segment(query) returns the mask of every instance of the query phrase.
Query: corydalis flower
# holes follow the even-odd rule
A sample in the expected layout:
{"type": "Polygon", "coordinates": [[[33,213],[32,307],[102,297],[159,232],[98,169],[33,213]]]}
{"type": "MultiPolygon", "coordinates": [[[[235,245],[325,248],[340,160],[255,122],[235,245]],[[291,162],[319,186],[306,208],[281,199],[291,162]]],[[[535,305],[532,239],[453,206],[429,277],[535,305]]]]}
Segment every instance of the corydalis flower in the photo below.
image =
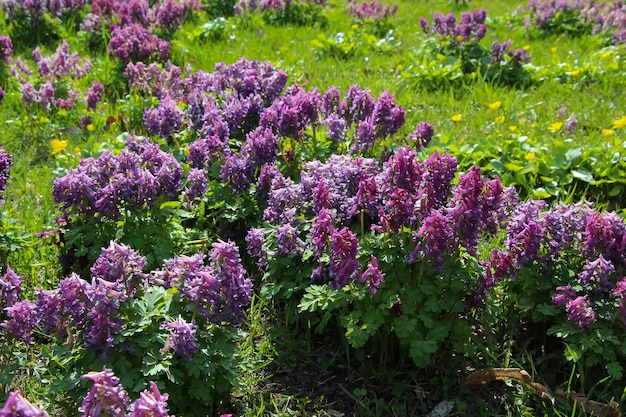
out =
{"type": "Polygon", "coordinates": [[[31,343],[31,333],[37,326],[39,322],[39,318],[36,307],[30,300],[23,300],[15,303],[11,306],[5,308],[8,319],[1,323],[0,326],[3,327],[17,339],[21,340],[27,343],[31,343]]]}
{"type": "Polygon", "coordinates": [[[331,283],[331,288],[338,290],[344,287],[352,278],[356,277],[361,265],[357,259],[357,255],[359,247],[358,237],[346,227],[339,231],[332,234],[330,238],[330,253],[331,262],[329,268],[330,278],[334,280],[331,283]]]}
{"type": "Polygon", "coordinates": [[[4,406],[0,411],[0,417],[48,417],[48,413],[37,406],[31,403],[23,397],[21,395],[19,390],[10,393],[6,401],[4,406]]]}
{"type": "Polygon", "coordinates": [[[21,286],[22,282],[21,277],[16,274],[9,266],[6,272],[0,279],[0,309],[12,306],[20,300],[21,296],[21,286]]]}
{"type": "Polygon", "coordinates": [[[146,390],[140,393],[140,397],[130,406],[130,412],[127,417],[169,417],[167,406],[168,394],[161,394],[155,382],[150,381],[150,391],[146,390]]]}
{"type": "Polygon", "coordinates": [[[428,146],[432,139],[434,135],[434,128],[430,123],[426,122],[419,122],[419,123],[413,134],[410,135],[409,138],[415,141],[415,149],[418,151],[428,146]]]}
{"type": "Polygon", "coordinates": [[[123,244],[119,244],[115,241],[111,241],[109,247],[103,250],[90,270],[94,279],[102,279],[106,281],[119,284],[122,289],[126,292],[125,297],[133,297],[137,287],[144,277],[142,271],[146,264],[147,259],[139,254],[138,252],[123,244]]]}
{"type": "Polygon", "coordinates": [[[178,103],[170,97],[166,97],[162,99],[157,107],[148,109],[144,112],[143,119],[145,125],[151,132],[171,141],[173,134],[177,133],[183,123],[185,113],[182,109],[178,107],[178,103]]]}
{"type": "Polygon", "coordinates": [[[13,163],[12,158],[10,153],[4,151],[1,145],[0,148],[0,207],[4,202],[3,195],[10,175],[10,171],[13,163]]]}
{"type": "Polygon", "coordinates": [[[369,286],[369,290],[368,291],[370,295],[375,295],[379,287],[384,281],[385,274],[379,269],[377,258],[372,254],[368,268],[362,273],[360,280],[362,282],[368,282],[369,286]]]}
{"type": "Polygon", "coordinates": [[[91,380],[94,384],[83,400],[82,404],[78,411],[81,413],[81,417],[119,416],[124,416],[130,404],[130,400],[128,394],[119,383],[119,379],[114,376],[113,372],[105,367],[101,372],[89,372],[81,378],[91,380]]]}
{"type": "Polygon", "coordinates": [[[199,347],[195,339],[196,330],[196,326],[194,322],[189,323],[184,320],[180,314],[175,321],[163,324],[163,329],[170,329],[169,339],[171,346],[179,355],[184,356],[187,360],[191,360],[191,358],[195,353],[199,347]]]}

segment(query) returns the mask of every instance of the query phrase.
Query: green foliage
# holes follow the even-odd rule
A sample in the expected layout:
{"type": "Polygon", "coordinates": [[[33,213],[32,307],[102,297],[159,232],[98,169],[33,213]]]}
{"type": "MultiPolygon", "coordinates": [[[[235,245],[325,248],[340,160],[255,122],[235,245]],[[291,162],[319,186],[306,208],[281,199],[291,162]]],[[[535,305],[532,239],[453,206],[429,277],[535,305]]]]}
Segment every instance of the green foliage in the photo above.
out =
{"type": "Polygon", "coordinates": [[[218,17],[202,25],[201,29],[195,37],[199,40],[213,42],[217,42],[227,40],[235,40],[233,33],[234,26],[229,25],[229,21],[223,17],[218,17]]]}
{"type": "MultiPolygon", "coordinates": [[[[113,347],[104,354],[98,353],[95,349],[82,347],[80,330],[67,328],[67,341],[43,345],[41,354],[48,370],[40,377],[46,381],[43,395],[51,403],[60,396],[69,396],[72,400],[67,406],[76,408],[89,389],[88,384],[80,377],[90,371],[101,371],[105,366],[119,376],[121,384],[128,390],[132,398],[137,398],[140,392],[147,388],[149,380],[156,382],[160,390],[169,394],[168,404],[170,411],[178,415],[197,415],[205,413],[216,413],[225,397],[237,383],[238,359],[236,348],[237,330],[212,323],[202,314],[197,314],[193,306],[181,299],[176,289],[167,289],[153,285],[131,299],[122,302],[119,312],[125,328],[112,334],[113,347]],[[192,314],[197,325],[195,340],[199,347],[196,353],[189,357],[182,356],[169,347],[168,330],[163,327],[165,323],[174,321],[181,314],[187,316],[192,314]]],[[[15,362],[9,366],[20,367],[19,363],[15,362]]]]}

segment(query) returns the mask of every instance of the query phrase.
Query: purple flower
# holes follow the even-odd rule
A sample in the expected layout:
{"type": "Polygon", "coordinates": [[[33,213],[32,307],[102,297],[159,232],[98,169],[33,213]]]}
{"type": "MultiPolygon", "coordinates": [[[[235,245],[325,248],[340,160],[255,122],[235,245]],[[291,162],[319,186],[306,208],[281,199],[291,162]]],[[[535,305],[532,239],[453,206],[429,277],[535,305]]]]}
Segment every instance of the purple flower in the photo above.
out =
{"type": "Polygon", "coordinates": [[[151,132],[171,141],[173,134],[178,132],[184,121],[185,113],[182,109],[178,107],[178,103],[171,97],[167,96],[160,100],[158,107],[148,109],[144,112],[143,119],[145,125],[151,132]]]}
{"type": "Polygon", "coordinates": [[[119,383],[119,379],[114,376],[113,372],[105,367],[101,372],[90,372],[82,376],[83,379],[90,379],[94,383],[87,395],[83,399],[82,404],[78,411],[81,413],[81,417],[120,416],[124,416],[130,404],[130,400],[128,394],[119,383]]]}
{"type": "Polygon", "coordinates": [[[8,317],[0,326],[3,327],[17,339],[22,340],[27,343],[30,343],[32,331],[36,328],[39,323],[40,317],[38,316],[36,307],[30,300],[23,300],[15,303],[11,306],[4,308],[8,317]]]}
{"type": "Polygon", "coordinates": [[[415,140],[415,148],[417,152],[424,148],[428,146],[432,139],[434,135],[434,128],[430,123],[426,122],[419,122],[419,123],[413,134],[409,135],[409,139],[415,140]]]}
{"type": "Polygon", "coordinates": [[[169,414],[167,406],[168,394],[161,394],[155,382],[150,381],[150,387],[151,391],[145,390],[140,393],[140,397],[130,406],[130,411],[127,417],[169,417],[169,414]]]}
{"type": "Polygon", "coordinates": [[[305,248],[305,244],[300,237],[300,230],[288,223],[276,228],[275,233],[278,249],[276,253],[286,255],[302,254],[305,248]]]}
{"type": "Polygon", "coordinates": [[[454,249],[453,245],[455,232],[450,226],[449,219],[438,210],[432,210],[430,214],[424,219],[422,224],[418,231],[414,234],[414,239],[418,242],[414,251],[408,257],[408,261],[414,261],[418,259],[420,252],[432,257],[435,265],[439,267],[443,265],[443,256],[451,253],[454,249]]]}
{"type": "Polygon", "coordinates": [[[591,323],[595,320],[596,314],[590,305],[589,300],[587,295],[583,296],[580,296],[568,301],[565,306],[568,319],[570,321],[577,325],[577,327],[582,328],[591,323]]]}
{"type": "Polygon", "coordinates": [[[189,323],[184,320],[180,314],[177,320],[163,324],[162,328],[170,330],[169,339],[171,346],[179,355],[184,356],[187,360],[191,360],[191,358],[198,349],[198,345],[195,339],[196,327],[197,327],[194,322],[189,323]]]}
{"type": "Polygon", "coordinates": [[[357,85],[351,85],[346,93],[345,98],[341,101],[338,113],[346,120],[348,126],[359,122],[366,119],[373,111],[376,103],[370,92],[362,89],[357,85]]]}
{"type": "MultiPolygon", "coordinates": [[[[0,61],[3,61],[8,64],[11,60],[11,55],[13,52],[13,46],[12,41],[10,37],[4,35],[0,35],[0,61]]],[[[1,62],[0,65],[4,65],[1,62]]]]}
{"type": "Polygon", "coordinates": [[[112,56],[126,63],[132,61],[146,60],[154,58],[161,60],[165,60],[169,54],[170,48],[169,42],[162,39],[139,24],[135,23],[122,26],[116,26],[111,32],[111,38],[109,42],[108,48],[112,56]]]}
{"type": "Polygon", "coordinates": [[[360,281],[369,283],[369,291],[368,291],[370,295],[375,295],[379,287],[384,281],[385,275],[379,268],[377,258],[372,254],[370,263],[368,267],[361,276],[360,281]]]}
{"type": "Polygon", "coordinates": [[[397,11],[397,3],[390,5],[386,5],[379,1],[374,0],[370,1],[364,1],[358,4],[358,0],[351,0],[348,4],[348,9],[352,15],[354,17],[359,20],[363,20],[370,19],[374,21],[380,21],[394,17],[397,11]]]}
{"type": "Polygon", "coordinates": [[[330,238],[336,231],[335,227],[333,225],[333,214],[329,209],[322,208],[318,213],[312,224],[310,232],[310,239],[315,259],[319,259],[327,248],[330,238]]]}
{"type": "Polygon", "coordinates": [[[11,307],[20,300],[22,289],[21,287],[22,283],[22,279],[8,266],[6,272],[0,279],[0,308],[11,307]]]}
{"type": "Polygon", "coordinates": [[[346,130],[346,124],[345,120],[335,113],[332,113],[324,120],[328,127],[328,138],[335,142],[339,142],[343,140],[345,136],[346,130]]]}
{"type": "Polygon", "coordinates": [[[126,297],[133,297],[138,286],[142,282],[144,277],[142,271],[146,264],[147,259],[126,245],[119,244],[114,239],[110,244],[108,248],[102,250],[101,254],[90,269],[93,278],[119,284],[120,288],[124,290],[124,298],[120,301],[124,301],[126,297]]]}
{"type": "Polygon", "coordinates": [[[255,257],[261,259],[266,255],[263,246],[265,240],[266,230],[262,228],[251,228],[248,232],[246,236],[245,240],[247,244],[247,252],[250,256],[255,257]]]}
{"type": "Polygon", "coordinates": [[[250,147],[253,160],[257,165],[269,164],[275,161],[276,157],[278,154],[278,141],[271,129],[259,126],[254,130],[246,135],[246,144],[250,147]]]}
{"type": "Polygon", "coordinates": [[[18,390],[10,393],[6,401],[4,406],[0,411],[0,417],[49,417],[46,411],[41,409],[24,398],[21,395],[20,391],[18,390]]]}
{"type": "Polygon", "coordinates": [[[329,273],[332,280],[331,284],[331,288],[338,290],[344,287],[351,279],[357,275],[361,265],[357,258],[359,247],[359,241],[355,234],[347,228],[344,228],[339,231],[335,231],[330,238],[330,260],[329,273]]]}
{"type": "Polygon", "coordinates": [[[405,111],[403,107],[396,105],[392,94],[386,89],[379,97],[372,111],[372,119],[377,131],[377,137],[384,139],[395,135],[405,122],[405,111]]]}
{"type": "Polygon", "coordinates": [[[208,183],[207,174],[205,169],[192,168],[189,173],[187,177],[187,184],[183,192],[184,197],[187,201],[192,202],[195,198],[201,198],[207,191],[208,187],[208,183]]]}
{"type": "Polygon", "coordinates": [[[482,197],[484,182],[480,174],[480,167],[474,166],[465,174],[460,177],[458,185],[454,190],[453,196],[449,206],[446,211],[452,228],[456,231],[460,243],[464,245],[469,254],[475,255],[477,250],[479,233],[483,227],[483,201],[482,197]]]}
{"type": "Polygon", "coordinates": [[[86,94],[86,98],[87,108],[95,111],[97,105],[102,99],[104,89],[104,85],[100,82],[96,80],[88,90],[86,94]]]}
{"type": "Polygon", "coordinates": [[[114,331],[123,329],[123,324],[118,311],[121,303],[125,300],[125,295],[120,287],[118,283],[112,283],[96,277],[87,294],[86,307],[86,314],[84,318],[84,346],[98,351],[105,355],[109,349],[113,347],[113,335],[114,331]]]}
{"type": "Polygon", "coordinates": [[[13,164],[11,154],[7,152],[0,146],[0,206],[4,203],[3,194],[6,188],[7,182],[10,176],[10,171],[13,164]]]}
{"type": "Polygon", "coordinates": [[[235,193],[240,194],[244,192],[253,181],[254,177],[254,164],[248,153],[244,151],[234,154],[227,155],[221,169],[220,177],[235,193]]]}
{"type": "Polygon", "coordinates": [[[576,297],[576,292],[570,284],[564,286],[560,286],[556,288],[557,293],[552,296],[552,304],[559,306],[564,306],[576,297]]]}

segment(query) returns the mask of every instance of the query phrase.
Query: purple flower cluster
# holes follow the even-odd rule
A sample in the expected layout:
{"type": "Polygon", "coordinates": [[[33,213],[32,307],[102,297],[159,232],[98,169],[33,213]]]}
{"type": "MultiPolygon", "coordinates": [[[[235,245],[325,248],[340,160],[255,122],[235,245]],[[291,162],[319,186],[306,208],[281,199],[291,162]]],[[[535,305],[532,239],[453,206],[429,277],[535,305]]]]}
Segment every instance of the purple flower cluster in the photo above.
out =
{"type": "MultiPolygon", "coordinates": [[[[123,417],[170,417],[167,406],[168,395],[160,393],[156,383],[150,380],[150,390],[143,390],[136,401],[132,403],[126,390],[120,385],[120,381],[113,372],[105,367],[102,371],[87,373],[81,378],[91,380],[93,384],[78,410],[82,417],[112,416],[123,417]]],[[[3,407],[0,411],[0,417],[47,417],[49,413],[23,398],[19,390],[10,393],[3,407]]]]}
{"type": "Polygon", "coordinates": [[[4,35],[0,35],[0,65],[7,64],[11,64],[11,56],[13,52],[13,46],[12,41],[10,37],[4,35]]]}
{"type": "Polygon", "coordinates": [[[0,411],[0,417],[48,417],[48,413],[30,402],[22,396],[19,390],[10,393],[3,407],[0,411]]]}
{"type": "Polygon", "coordinates": [[[7,184],[7,182],[10,176],[10,171],[13,164],[11,154],[7,152],[0,146],[0,206],[5,202],[3,197],[7,184]]]}
{"type": "Polygon", "coordinates": [[[169,55],[170,45],[167,41],[159,38],[155,33],[138,23],[134,23],[123,26],[117,26],[111,32],[111,38],[109,42],[108,49],[112,56],[124,62],[136,61],[153,59],[162,60],[166,60],[169,55]]]}
{"type": "MultiPolygon", "coordinates": [[[[67,109],[72,109],[81,98],[81,92],[74,88],[66,88],[68,82],[72,84],[77,80],[84,78],[89,74],[92,65],[89,59],[82,60],[76,52],[70,52],[69,44],[64,40],[57,48],[55,52],[48,56],[44,56],[38,46],[32,51],[32,58],[37,67],[39,77],[34,83],[38,86],[37,90],[31,80],[34,73],[19,57],[11,70],[12,75],[16,77],[22,84],[22,103],[28,107],[37,102],[42,108],[49,111],[53,107],[67,109]]],[[[85,100],[89,109],[94,109],[98,102],[102,99],[103,87],[101,83],[95,82],[86,94],[85,100]]]]}
{"type": "MultiPolygon", "coordinates": [[[[238,0],[234,6],[234,10],[237,15],[243,15],[246,13],[251,13],[256,11],[263,12],[267,11],[282,12],[288,8],[293,2],[292,0],[238,0]]],[[[326,0],[297,0],[302,3],[321,5],[326,4],[326,0]]]]}
{"type": "Polygon", "coordinates": [[[21,294],[22,290],[21,286],[22,282],[21,277],[16,274],[10,267],[8,267],[4,276],[0,277],[0,310],[6,307],[11,307],[21,299],[21,294]]]}
{"type": "Polygon", "coordinates": [[[578,26],[580,31],[590,31],[594,34],[607,33],[612,33],[612,40],[614,44],[621,44],[626,42],[626,6],[623,1],[612,1],[599,3],[594,1],[584,0],[547,0],[543,1],[529,0],[527,8],[531,13],[531,17],[526,23],[527,27],[534,24],[537,28],[552,32],[557,32],[562,30],[571,31],[578,26]],[[560,28],[558,21],[564,14],[577,22],[568,21],[560,28]]]}
{"type": "Polygon", "coordinates": [[[498,65],[507,58],[513,66],[518,66],[522,64],[530,61],[530,55],[527,50],[521,49],[509,50],[511,45],[511,41],[506,41],[502,43],[496,40],[491,44],[491,63],[498,65]]]}
{"type": "MultiPolygon", "coordinates": [[[[457,167],[456,160],[448,155],[435,153],[422,163],[414,150],[404,146],[388,158],[381,168],[375,160],[334,155],[325,162],[313,161],[305,164],[297,184],[281,176],[275,177],[271,184],[264,220],[275,225],[275,234],[290,224],[289,235],[303,240],[313,253],[313,259],[321,262],[312,274],[312,280],[330,279],[334,288],[340,288],[351,280],[370,283],[370,292],[374,293],[383,280],[377,261],[362,273],[358,258],[359,246],[358,238],[345,226],[352,224],[359,216],[367,216],[372,230],[378,233],[400,233],[408,228],[416,244],[415,249],[406,256],[411,262],[428,256],[438,267],[442,265],[446,256],[461,248],[471,254],[476,254],[479,234],[484,233],[496,233],[505,220],[505,213],[510,213],[515,202],[510,189],[505,189],[498,179],[484,180],[477,167],[461,176],[457,185],[453,185],[457,167]],[[298,227],[303,216],[312,220],[305,236],[298,227]],[[328,273],[323,274],[327,261],[328,273]]],[[[269,254],[297,255],[302,253],[301,247],[281,241],[273,251],[271,243],[265,245],[268,235],[256,228],[248,234],[249,253],[265,264],[269,254]]]]}
{"type": "Polygon", "coordinates": [[[234,243],[219,241],[212,245],[212,249],[209,254],[209,265],[204,264],[205,255],[201,253],[191,256],[182,255],[164,262],[164,269],[152,271],[151,283],[169,288],[175,287],[198,308],[199,312],[214,322],[221,323],[240,324],[243,320],[243,309],[249,305],[252,294],[252,283],[246,276],[246,272],[242,265],[238,249],[234,243]]]}
{"type": "Polygon", "coordinates": [[[168,394],[160,394],[157,384],[150,380],[150,390],[144,390],[136,401],[132,403],[128,394],[112,371],[106,368],[99,372],[90,372],[82,377],[93,381],[93,385],[85,397],[79,410],[82,417],[94,417],[104,415],[108,416],[133,417],[170,417],[167,407],[168,394]]]}
{"type": "Polygon", "coordinates": [[[438,11],[434,13],[432,27],[426,18],[420,18],[420,25],[425,35],[430,36],[439,36],[449,38],[457,44],[463,44],[469,42],[476,44],[486,35],[487,27],[485,23],[486,15],[485,9],[477,9],[473,11],[463,12],[458,23],[456,16],[452,13],[445,15],[438,11]]]}
{"type": "Polygon", "coordinates": [[[169,337],[170,345],[179,355],[183,356],[189,361],[199,347],[195,339],[196,331],[196,326],[194,322],[189,323],[184,320],[180,314],[177,319],[174,321],[163,324],[163,328],[170,330],[169,337]]]}
{"type": "Polygon", "coordinates": [[[37,19],[47,13],[55,17],[60,17],[63,13],[80,11],[87,3],[87,0],[1,0],[0,6],[8,16],[9,20],[21,19],[26,18],[32,21],[37,19]]]}
{"type": "Polygon", "coordinates": [[[81,160],[79,166],[64,176],[55,180],[53,192],[56,203],[60,205],[64,218],[69,219],[73,214],[113,218],[117,217],[122,209],[127,208],[137,210],[145,206],[152,208],[160,197],[176,198],[181,190],[183,173],[181,165],[172,155],[160,150],[159,146],[150,142],[146,138],[130,137],[126,149],[116,156],[108,150],[97,159],[89,158],[81,160]]]}
{"type": "Polygon", "coordinates": [[[398,6],[396,2],[392,5],[386,5],[381,2],[376,0],[368,1],[364,1],[360,3],[356,0],[351,0],[348,4],[348,10],[353,17],[361,21],[367,20],[380,21],[394,17],[397,11],[398,6]]]}

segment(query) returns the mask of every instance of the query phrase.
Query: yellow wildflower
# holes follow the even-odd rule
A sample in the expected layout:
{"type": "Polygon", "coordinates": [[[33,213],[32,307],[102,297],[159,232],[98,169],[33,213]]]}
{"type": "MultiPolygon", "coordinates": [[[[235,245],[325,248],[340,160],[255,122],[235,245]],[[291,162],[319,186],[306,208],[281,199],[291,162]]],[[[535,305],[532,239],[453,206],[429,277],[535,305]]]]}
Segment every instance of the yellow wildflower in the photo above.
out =
{"type": "Polygon", "coordinates": [[[601,55],[601,57],[605,59],[611,57],[611,52],[610,52],[606,51],[608,52],[603,52],[601,55]]]}
{"type": "Polygon", "coordinates": [[[463,117],[462,114],[456,114],[451,117],[451,120],[455,122],[459,122],[461,121],[463,117]]]}
{"type": "Polygon", "coordinates": [[[512,125],[508,126],[509,131],[512,133],[516,132],[517,130],[517,126],[515,125],[512,125]]]}
{"type": "Polygon", "coordinates": [[[570,72],[570,76],[575,77],[579,75],[580,74],[580,70],[574,70],[570,72]]]}
{"type": "Polygon", "coordinates": [[[93,132],[95,129],[95,128],[94,124],[88,124],[86,127],[86,128],[89,132],[93,132]]]}
{"type": "Polygon", "coordinates": [[[531,161],[535,159],[536,158],[536,154],[533,152],[529,152],[525,155],[525,159],[531,161]]]}
{"type": "Polygon", "coordinates": [[[75,147],[74,149],[74,153],[80,153],[80,151],[81,151],[79,147],[75,147]]]}
{"type": "Polygon", "coordinates": [[[67,146],[67,141],[65,141],[57,139],[50,140],[50,144],[52,148],[52,154],[57,154],[63,151],[67,146]]]}
{"type": "Polygon", "coordinates": [[[606,137],[610,137],[611,136],[615,133],[613,129],[602,129],[602,135],[606,137]]]}
{"type": "Polygon", "coordinates": [[[621,128],[626,127],[626,115],[625,115],[620,118],[616,120],[613,121],[613,129],[621,128]]]}
{"type": "Polygon", "coordinates": [[[505,119],[505,117],[506,116],[502,115],[500,116],[495,119],[496,123],[500,124],[504,123],[505,119]]]}
{"type": "Polygon", "coordinates": [[[564,122],[558,121],[553,123],[547,128],[551,131],[554,132],[559,131],[562,127],[564,122]]]}
{"type": "Polygon", "coordinates": [[[490,109],[495,110],[499,109],[501,106],[502,102],[500,101],[496,101],[492,103],[491,103],[488,105],[490,109]]]}
{"type": "Polygon", "coordinates": [[[530,45],[524,45],[522,48],[522,49],[527,50],[531,49],[530,48],[530,45]]]}
{"type": "Polygon", "coordinates": [[[456,37],[456,41],[460,43],[462,42],[464,38],[463,35],[457,35],[456,37]]]}
{"type": "Polygon", "coordinates": [[[352,30],[358,29],[359,25],[357,24],[353,24],[351,28],[354,29],[352,30]]]}
{"type": "Polygon", "coordinates": [[[551,47],[551,51],[553,54],[557,52],[557,47],[551,47]]]}

